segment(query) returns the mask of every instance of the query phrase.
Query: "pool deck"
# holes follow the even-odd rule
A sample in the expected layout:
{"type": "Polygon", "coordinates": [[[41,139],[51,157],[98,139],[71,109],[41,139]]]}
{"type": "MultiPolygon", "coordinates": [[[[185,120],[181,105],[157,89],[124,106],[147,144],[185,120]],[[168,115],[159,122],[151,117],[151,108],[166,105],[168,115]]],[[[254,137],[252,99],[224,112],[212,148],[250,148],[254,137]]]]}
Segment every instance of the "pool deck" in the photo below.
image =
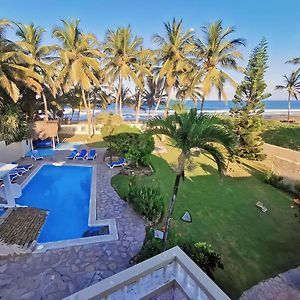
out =
{"type": "MultiPolygon", "coordinates": [[[[129,261],[141,248],[145,235],[145,226],[141,217],[135,213],[129,205],[120,198],[111,185],[111,177],[118,173],[119,169],[110,170],[103,161],[104,149],[97,149],[98,156],[95,161],[67,161],[67,163],[97,165],[96,215],[98,219],[116,218],[118,237],[118,241],[102,242],[79,246],[74,246],[53,250],[49,250],[44,253],[38,253],[0,257],[0,299],[60,299],[64,297],[129,267],[129,261]]],[[[22,159],[19,163],[33,163],[34,167],[30,173],[42,162],[64,162],[67,155],[71,151],[60,151],[54,156],[45,157],[43,161],[34,162],[30,159],[22,159]]],[[[23,176],[16,183],[20,183],[27,177],[23,176]]]]}

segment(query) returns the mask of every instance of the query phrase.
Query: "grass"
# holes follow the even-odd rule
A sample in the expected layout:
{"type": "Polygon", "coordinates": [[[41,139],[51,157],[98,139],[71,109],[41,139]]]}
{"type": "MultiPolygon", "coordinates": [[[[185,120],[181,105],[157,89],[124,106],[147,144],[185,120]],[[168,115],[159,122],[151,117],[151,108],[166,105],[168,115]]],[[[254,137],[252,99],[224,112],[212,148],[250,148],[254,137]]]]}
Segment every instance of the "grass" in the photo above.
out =
{"type": "Polygon", "coordinates": [[[295,150],[300,151],[300,125],[283,124],[279,122],[273,122],[267,122],[267,128],[265,132],[263,134],[263,138],[265,142],[279,146],[295,150]]]}
{"type": "MultiPolygon", "coordinates": [[[[178,197],[175,207],[172,226],[173,234],[197,241],[208,241],[223,257],[225,269],[216,271],[216,280],[223,290],[233,298],[238,298],[242,292],[262,280],[276,275],[300,264],[299,249],[300,245],[299,224],[294,216],[295,210],[291,209],[291,200],[287,195],[264,183],[262,175],[250,168],[246,170],[234,165],[234,171],[230,175],[220,178],[216,171],[216,167],[212,161],[205,157],[195,158],[193,164],[195,168],[188,171],[185,181],[180,184],[178,197]],[[180,218],[186,210],[191,211],[193,223],[184,223],[180,218]],[[269,209],[265,215],[254,206],[257,201],[262,201],[269,209]]],[[[170,168],[169,164],[175,164],[178,152],[174,149],[168,148],[168,153],[158,157],[153,155],[151,159],[155,172],[152,176],[140,177],[136,180],[142,185],[150,185],[159,186],[167,204],[171,193],[175,177],[174,171],[170,168]]],[[[112,179],[112,184],[122,197],[127,194],[128,177],[119,175],[112,179]]]]}

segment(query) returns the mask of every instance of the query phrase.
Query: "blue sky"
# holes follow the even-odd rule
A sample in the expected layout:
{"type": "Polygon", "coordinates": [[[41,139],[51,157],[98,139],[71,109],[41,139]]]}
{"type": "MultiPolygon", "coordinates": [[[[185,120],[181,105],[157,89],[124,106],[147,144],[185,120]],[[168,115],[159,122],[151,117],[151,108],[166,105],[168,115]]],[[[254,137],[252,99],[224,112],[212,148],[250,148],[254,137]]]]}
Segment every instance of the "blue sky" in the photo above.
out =
{"type": "MultiPolygon", "coordinates": [[[[247,47],[240,49],[244,55],[244,60],[240,63],[246,66],[249,54],[263,36],[267,38],[269,45],[269,67],[266,77],[268,85],[268,91],[272,93],[272,99],[286,99],[284,92],[274,91],[274,86],[281,83],[283,74],[288,74],[295,66],[284,64],[286,60],[295,57],[300,57],[300,32],[299,28],[300,12],[300,0],[294,0],[180,0],[153,0],[149,1],[139,0],[80,0],[57,0],[47,1],[29,0],[25,1],[17,0],[0,0],[1,6],[1,17],[25,23],[33,22],[38,25],[42,26],[48,31],[45,35],[45,42],[51,42],[51,30],[55,24],[59,24],[59,19],[81,19],[81,29],[87,32],[94,32],[101,41],[107,29],[113,29],[119,26],[131,25],[134,33],[144,37],[145,46],[152,46],[151,37],[154,33],[163,34],[163,22],[171,21],[173,17],[183,19],[185,29],[194,28],[197,34],[201,35],[200,26],[221,18],[225,26],[232,25],[236,27],[236,37],[244,37],[247,41],[247,47]]],[[[233,95],[233,90],[227,86],[227,93],[230,99],[233,95]]],[[[233,77],[238,81],[242,79],[241,75],[233,73],[233,77]]],[[[216,95],[212,93],[209,98],[216,99],[216,95]]],[[[8,36],[14,38],[11,31],[8,36]]]]}

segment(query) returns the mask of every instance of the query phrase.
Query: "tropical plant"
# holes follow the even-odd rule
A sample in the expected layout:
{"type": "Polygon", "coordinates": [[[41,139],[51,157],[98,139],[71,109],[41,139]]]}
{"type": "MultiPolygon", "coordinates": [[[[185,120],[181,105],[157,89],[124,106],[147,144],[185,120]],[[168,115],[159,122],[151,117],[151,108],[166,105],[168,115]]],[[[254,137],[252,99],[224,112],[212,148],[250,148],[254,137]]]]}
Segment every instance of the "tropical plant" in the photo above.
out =
{"type": "Polygon", "coordinates": [[[190,73],[186,74],[179,79],[179,85],[176,97],[184,101],[185,100],[190,99],[192,100],[194,104],[194,108],[197,108],[197,102],[200,101],[202,102],[203,97],[202,94],[202,85],[201,87],[202,82],[203,70],[199,70],[195,69],[197,70],[192,70],[190,73]]]}
{"type": "Polygon", "coordinates": [[[139,88],[143,88],[141,81],[138,77],[137,72],[142,72],[140,73],[151,75],[150,71],[141,64],[138,57],[141,55],[141,50],[143,39],[137,36],[133,36],[131,30],[130,26],[127,27],[119,27],[116,31],[108,30],[106,33],[105,40],[103,46],[105,55],[105,65],[104,70],[110,78],[112,82],[117,82],[116,108],[115,112],[120,114],[122,117],[122,94],[121,96],[123,81],[131,79],[139,88]]]}
{"type": "Polygon", "coordinates": [[[268,57],[267,52],[267,43],[266,39],[262,39],[258,46],[254,48],[245,71],[245,75],[244,79],[237,88],[233,101],[236,106],[230,110],[231,115],[233,116],[234,128],[238,140],[237,155],[245,158],[257,160],[263,159],[262,148],[263,141],[261,136],[263,121],[262,114],[264,111],[264,105],[263,100],[271,96],[271,94],[265,92],[267,85],[264,79],[265,73],[268,67],[267,62],[268,57]]]}
{"type": "Polygon", "coordinates": [[[232,86],[237,87],[237,83],[235,81],[225,70],[235,70],[240,71],[243,69],[238,65],[237,60],[242,58],[242,54],[237,49],[238,46],[245,45],[245,40],[241,38],[228,39],[229,35],[232,35],[235,31],[234,27],[223,28],[221,19],[217,21],[201,28],[204,35],[203,39],[196,38],[195,43],[196,48],[195,53],[196,57],[200,60],[202,69],[203,67],[204,74],[202,82],[202,95],[203,97],[201,107],[201,111],[203,111],[204,102],[213,87],[217,89],[220,100],[222,98],[227,101],[227,96],[224,87],[226,81],[228,81],[232,86]]]}
{"type": "Polygon", "coordinates": [[[293,71],[289,76],[285,75],[283,76],[284,78],[284,84],[282,85],[277,85],[275,88],[278,90],[285,90],[288,94],[288,112],[287,121],[289,124],[290,120],[291,100],[292,97],[298,100],[298,95],[300,92],[300,73],[296,71],[293,71]]]}
{"type": "Polygon", "coordinates": [[[6,102],[0,107],[0,116],[1,114],[0,123],[0,141],[5,141],[9,143],[20,141],[26,137],[28,129],[24,114],[20,108],[19,103],[14,103],[12,101],[6,102]]]}
{"type": "Polygon", "coordinates": [[[164,119],[161,117],[155,117],[148,121],[148,134],[154,135],[161,134],[165,135],[170,138],[176,148],[180,149],[180,153],[178,157],[178,163],[173,191],[169,204],[165,224],[164,241],[164,248],[166,249],[167,238],[171,219],[176,199],[181,178],[184,178],[185,164],[192,156],[192,149],[196,147],[200,148],[202,153],[208,153],[215,161],[220,173],[224,172],[226,168],[226,158],[224,153],[219,146],[223,145],[226,150],[232,153],[235,145],[235,140],[233,132],[226,121],[214,115],[202,114],[198,115],[196,109],[191,109],[190,111],[182,114],[176,114],[168,116],[164,119]]]}
{"type": "Polygon", "coordinates": [[[127,195],[128,202],[132,204],[135,211],[140,214],[147,219],[147,221],[153,224],[158,222],[162,216],[164,211],[164,204],[162,196],[159,188],[149,187],[138,187],[135,181],[131,181],[129,186],[128,197],[127,195]]]}
{"type": "Polygon", "coordinates": [[[194,47],[193,38],[193,32],[192,28],[184,32],[183,33],[182,19],[178,23],[174,18],[172,23],[164,23],[166,33],[165,37],[158,35],[157,34],[153,36],[153,41],[160,47],[157,51],[159,57],[158,61],[160,65],[158,76],[165,79],[165,88],[167,95],[166,107],[165,111],[165,115],[169,114],[168,113],[171,97],[171,93],[174,88],[178,85],[178,77],[181,75],[190,71],[194,65],[191,59],[194,47]]]}
{"type": "Polygon", "coordinates": [[[172,109],[178,114],[182,114],[187,112],[187,108],[185,104],[185,103],[178,101],[177,101],[172,105],[172,109]]]}
{"type": "Polygon", "coordinates": [[[57,91],[53,78],[54,76],[54,71],[51,65],[45,62],[51,62],[54,58],[48,55],[53,51],[54,47],[52,46],[42,45],[42,35],[45,31],[42,27],[36,26],[32,23],[28,25],[20,23],[16,23],[17,28],[16,35],[22,39],[16,42],[24,54],[31,57],[35,60],[32,69],[39,75],[43,77],[42,91],[41,96],[43,100],[45,115],[45,120],[48,121],[48,108],[46,96],[46,90],[50,91],[55,98],[57,91]]]}
{"type": "Polygon", "coordinates": [[[93,86],[99,86],[100,84],[99,80],[100,76],[100,60],[103,56],[98,47],[98,43],[94,34],[84,34],[79,27],[79,20],[70,21],[62,20],[63,25],[55,27],[52,32],[52,36],[58,39],[61,43],[61,45],[56,45],[56,50],[59,55],[59,59],[55,61],[55,65],[59,71],[57,80],[65,93],[75,86],[78,86],[81,90],[82,99],[87,113],[88,129],[88,135],[91,136],[91,108],[90,103],[86,98],[86,92],[89,92],[93,86]]]}
{"type": "Polygon", "coordinates": [[[162,79],[157,76],[150,76],[152,77],[147,76],[146,79],[145,89],[144,90],[142,96],[148,107],[148,116],[150,116],[150,111],[153,106],[156,105],[155,110],[157,111],[158,108],[161,102],[161,99],[166,96],[165,92],[164,91],[164,79],[162,79]]]}
{"type": "Polygon", "coordinates": [[[9,26],[11,26],[11,24],[8,20],[0,19],[0,99],[2,100],[7,97],[11,99],[15,102],[19,100],[20,96],[20,88],[27,87],[39,94],[41,93],[42,87],[41,88],[42,77],[32,70],[31,67],[35,63],[34,59],[33,59],[22,53],[17,45],[9,40],[5,38],[5,29],[9,26]]]}

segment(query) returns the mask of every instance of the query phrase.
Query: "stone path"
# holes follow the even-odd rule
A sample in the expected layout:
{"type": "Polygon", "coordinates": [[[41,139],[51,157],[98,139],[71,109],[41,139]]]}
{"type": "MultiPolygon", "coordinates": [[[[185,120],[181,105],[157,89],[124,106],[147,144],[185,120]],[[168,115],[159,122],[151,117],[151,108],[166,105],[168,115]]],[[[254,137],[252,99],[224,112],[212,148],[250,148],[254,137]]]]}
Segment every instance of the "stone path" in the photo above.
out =
{"type": "MultiPolygon", "coordinates": [[[[66,296],[101,280],[129,267],[129,261],[141,248],[145,235],[145,229],[143,220],[121,199],[111,186],[111,177],[118,173],[117,169],[111,170],[106,167],[103,161],[104,149],[97,149],[98,155],[97,160],[89,162],[85,161],[86,164],[98,164],[97,185],[97,219],[110,218],[116,218],[119,240],[110,242],[106,242],[47,251],[46,253],[20,255],[16,255],[5,258],[0,258],[0,299],[60,299],[66,296]]],[[[67,152],[62,151],[58,154],[44,159],[44,161],[63,161],[66,156],[67,152]]],[[[75,160],[71,163],[77,163],[75,160]]]]}
{"type": "Polygon", "coordinates": [[[261,282],[250,289],[244,292],[240,299],[241,300],[300,300],[300,267],[296,268],[280,274],[277,276],[261,282]]]}

